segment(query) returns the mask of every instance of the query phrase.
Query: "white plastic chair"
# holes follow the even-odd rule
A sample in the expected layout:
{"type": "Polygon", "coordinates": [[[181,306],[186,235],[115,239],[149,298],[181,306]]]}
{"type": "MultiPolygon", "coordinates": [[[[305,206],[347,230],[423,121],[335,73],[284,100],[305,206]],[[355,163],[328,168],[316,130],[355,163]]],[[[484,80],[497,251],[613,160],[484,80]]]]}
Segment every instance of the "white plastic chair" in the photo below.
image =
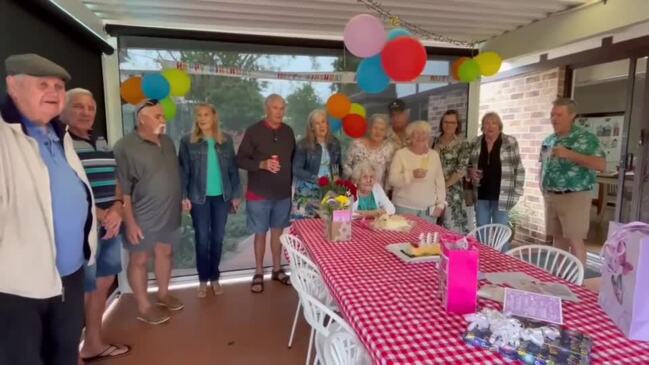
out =
{"type": "MultiPolygon", "coordinates": [[[[296,288],[303,304],[303,312],[306,320],[316,333],[316,356],[315,363],[327,365],[361,365],[370,364],[370,359],[362,344],[357,339],[352,328],[337,314],[321,301],[305,292],[299,284],[296,288]]],[[[308,268],[299,269],[298,276],[308,277],[315,274],[308,268]]]]}
{"type": "Polygon", "coordinates": [[[480,243],[493,248],[499,251],[501,251],[504,245],[509,242],[513,232],[509,226],[501,224],[488,224],[477,228],[470,232],[467,236],[474,236],[480,243]]]}
{"type": "Polygon", "coordinates": [[[543,245],[525,245],[509,250],[506,254],[512,256],[536,266],[556,276],[578,285],[582,285],[584,276],[584,266],[580,260],[575,256],[568,252],[551,246],[543,245]]]}
{"type": "MultiPolygon", "coordinates": [[[[285,234],[280,237],[281,242],[289,257],[289,263],[292,275],[292,284],[295,289],[300,288],[305,292],[317,298],[324,303],[331,311],[337,311],[338,309],[335,301],[331,295],[322,279],[321,275],[315,264],[306,256],[306,252],[302,243],[296,236],[285,234]],[[303,275],[297,275],[302,271],[303,275]]],[[[291,348],[293,340],[300,308],[303,304],[300,297],[296,310],[289,340],[288,348],[291,348]]],[[[309,341],[306,364],[308,364],[311,357],[313,342],[314,330],[312,327],[309,341]]]]}

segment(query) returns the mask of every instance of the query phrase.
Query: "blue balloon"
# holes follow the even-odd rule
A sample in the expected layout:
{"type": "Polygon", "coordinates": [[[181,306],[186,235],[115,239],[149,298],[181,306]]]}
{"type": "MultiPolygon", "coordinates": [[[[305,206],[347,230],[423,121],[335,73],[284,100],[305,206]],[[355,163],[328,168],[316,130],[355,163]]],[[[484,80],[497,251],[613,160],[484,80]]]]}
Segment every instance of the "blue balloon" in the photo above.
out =
{"type": "Polygon", "coordinates": [[[142,89],[143,93],[147,98],[152,99],[160,100],[164,99],[169,96],[170,90],[170,85],[165,77],[158,73],[152,73],[144,76],[142,80],[142,89]]]}
{"type": "Polygon", "coordinates": [[[404,28],[395,28],[391,30],[390,30],[387,35],[387,40],[390,41],[400,37],[407,36],[412,36],[411,32],[404,28]]]}
{"type": "Polygon", "coordinates": [[[367,93],[372,94],[380,93],[386,89],[390,82],[390,80],[383,68],[381,61],[381,54],[372,57],[363,59],[357,69],[357,83],[360,88],[367,93]]]}
{"type": "Polygon", "coordinates": [[[342,127],[342,121],[339,119],[331,117],[329,117],[328,120],[330,128],[331,131],[334,132],[334,133],[339,131],[342,127]]]}

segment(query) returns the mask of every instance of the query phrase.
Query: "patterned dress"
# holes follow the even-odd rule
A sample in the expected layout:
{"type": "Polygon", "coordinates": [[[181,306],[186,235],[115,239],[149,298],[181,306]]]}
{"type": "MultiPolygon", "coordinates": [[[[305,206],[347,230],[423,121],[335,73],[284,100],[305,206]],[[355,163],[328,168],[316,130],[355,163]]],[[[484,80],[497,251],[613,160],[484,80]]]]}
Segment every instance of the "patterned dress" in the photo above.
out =
{"type": "Polygon", "coordinates": [[[364,144],[362,139],[357,139],[353,141],[348,149],[343,165],[343,173],[346,178],[351,177],[354,167],[362,161],[368,161],[374,165],[377,172],[376,181],[386,191],[387,170],[389,169],[395,151],[395,147],[390,141],[386,139],[381,146],[375,149],[370,149],[364,144]]]}
{"type": "MultiPolygon", "coordinates": [[[[468,222],[467,213],[465,205],[462,179],[461,179],[447,189],[446,197],[447,205],[443,218],[443,226],[448,229],[463,234],[468,234],[468,222]]],[[[439,154],[444,174],[445,180],[449,180],[450,176],[457,172],[465,172],[467,168],[469,156],[468,144],[458,136],[449,144],[443,146],[438,136],[432,145],[439,154]]]]}

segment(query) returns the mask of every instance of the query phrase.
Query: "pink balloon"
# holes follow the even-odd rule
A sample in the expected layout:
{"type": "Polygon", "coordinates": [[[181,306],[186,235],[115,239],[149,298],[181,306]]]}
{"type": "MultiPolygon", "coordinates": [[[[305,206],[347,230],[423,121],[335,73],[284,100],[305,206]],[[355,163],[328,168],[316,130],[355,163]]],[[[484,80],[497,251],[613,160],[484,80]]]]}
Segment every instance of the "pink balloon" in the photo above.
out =
{"type": "Polygon", "coordinates": [[[386,42],[387,36],[382,22],[377,18],[368,14],[360,14],[351,18],[345,27],[344,32],[344,42],[349,52],[358,57],[365,58],[376,55],[381,52],[386,42]]]}

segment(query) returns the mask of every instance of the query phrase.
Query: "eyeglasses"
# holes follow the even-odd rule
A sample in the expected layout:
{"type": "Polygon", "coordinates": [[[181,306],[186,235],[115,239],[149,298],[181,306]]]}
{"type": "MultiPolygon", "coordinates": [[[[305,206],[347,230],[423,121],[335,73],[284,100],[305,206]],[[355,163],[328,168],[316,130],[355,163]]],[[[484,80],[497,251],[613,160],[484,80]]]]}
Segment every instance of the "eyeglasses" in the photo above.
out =
{"type": "Polygon", "coordinates": [[[143,103],[136,111],[135,115],[138,116],[141,110],[147,107],[155,106],[155,105],[159,104],[159,101],[156,99],[150,99],[143,103]]]}

